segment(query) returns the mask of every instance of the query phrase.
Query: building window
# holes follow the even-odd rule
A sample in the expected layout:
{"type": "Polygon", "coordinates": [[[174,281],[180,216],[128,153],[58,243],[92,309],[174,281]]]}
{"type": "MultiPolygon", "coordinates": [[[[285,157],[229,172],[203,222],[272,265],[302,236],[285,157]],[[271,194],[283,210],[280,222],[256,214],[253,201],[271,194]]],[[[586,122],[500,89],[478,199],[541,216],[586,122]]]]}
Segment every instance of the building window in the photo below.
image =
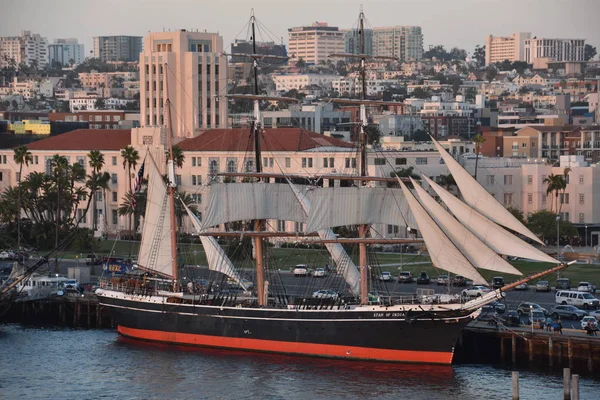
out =
{"type": "Polygon", "coordinates": [[[560,203],[563,204],[569,204],[569,194],[567,193],[561,193],[560,196],[560,203]]]}
{"type": "Polygon", "coordinates": [[[511,175],[504,175],[504,185],[512,185],[512,180],[513,176],[511,175]]]}
{"type": "Polygon", "coordinates": [[[218,174],[219,170],[219,165],[217,160],[215,159],[209,161],[209,174],[214,175],[218,174]]]}
{"type": "Polygon", "coordinates": [[[192,167],[196,167],[196,157],[192,157],[191,160],[192,158],[192,167]]]}
{"type": "Polygon", "coordinates": [[[303,223],[299,222],[295,222],[295,232],[303,232],[303,223]]]}
{"type": "Polygon", "coordinates": [[[113,191],[112,194],[112,200],[113,202],[117,202],[118,200],[118,195],[116,191],[113,191]]]}
{"type": "Polygon", "coordinates": [[[268,157],[263,157],[263,167],[268,167],[268,157]]]}
{"type": "Polygon", "coordinates": [[[284,220],[278,220],[277,223],[277,230],[281,232],[284,232],[286,228],[286,221],[284,220]]]}
{"type": "Polygon", "coordinates": [[[527,179],[527,183],[531,185],[533,183],[533,179],[532,175],[528,175],[527,179]]]}
{"type": "Polygon", "coordinates": [[[113,184],[117,184],[117,174],[113,173],[112,175],[111,173],[111,183],[113,184]]]}
{"type": "Polygon", "coordinates": [[[547,199],[547,195],[546,194],[542,194],[542,204],[546,204],[547,199]]]}
{"type": "Polygon", "coordinates": [[[406,158],[396,158],[395,161],[395,165],[406,165],[407,163],[407,162],[406,158]]]}
{"type": "Polygon", "coordinates": [[[527,194],[528,204],[532,204],[533,200],[532,202],[532,193],[529,193],[527,194]]]}
{"type": "Polygon", "coordinates": [[[397,225],[387,225],[387,229],[388,235],[397,235],[399,232],[399,226],[397,225]]]}
{"type": "Polygon", "coordinates": [[[182,180],[182,176],[180,175],[175,175],[175,184],[179,186],[181,185],[182,180]]]}
{"type": "Polygon", "coordinates": [[[286,157],[285,160],[285,166],[286,168],[290,168],[291,166],[291,159],[290,157],[286,157]]]}
{"type": "Polygon", "coordinates": [[[271,157],[269,159],[269,167],[272,167],[270,168],[274,167],[274,159],[275,158],[271,157]]]}
{"type": "Polygon", "coordinates": [[[114,156],[112,158],[112,165],[115,166],[117,165],[117,158],[118,157],[114,156]]]}
{"type": "Polygon", "coordinates": [[[511,193],[504,193],[504,205],[507,207],[512,205],[513,201],[513,194],[511,193]]]}
{"type": "Polygon", "coordinates": [[[417,157],[416,160],[416,165],[426,165],[427,163],[427,158],[423,157],[417,157]]]}
{"type": "Polygon", "coordinates": [[[579,213],[579,223],[584,223],[585,219],[585,214],[583,213],[579,213]]]}
{"type": "Polygon", "coordinates": [[[0,181],[4,180],[3,179],[3,174],[4,173],[0,172],[0,181]]]}
{"type": "Polygon", "coordinates": [[[382,166],[386,165],[386,161],[385,158],[375,158],[374,161],[374,165],[378,166],[382,166]]]}
{"type": "Polygon", "coordinates": [[[113,225],[117,225],[118,223],[118,211],[116,210],[112,210],[112,223],[113,225]]]}
{"type": "Polygon", "coordinates": [[[584,182],[584,177],[583,175],[579,175],[579,184],[583,184],[584,182]]]}
{"type": "Polygon", "coordinates": [[[350,168],[350,158],[345,158],[345,168],[350,168]]]}
{"type": "Polygon", "coordinates": [[[581,193],[579,195],[579,204],[584,204],[584,195],[585,194],[581,193]]]}
{"type": "Polygon", "coordinates": [[[83,209],[78,209],[77,212],[77,220],[79,223],[86,224],[87,222],[87,215],[85,211],[87,210],[83,209]]]}
{"type": "Polygon", "coordinates": [[[200,175],[192,175],[192,184],[193,186],[197,186],[202,185],[202,176],[200,175]]]}
{"type": "MultiPolygon", "coordinates": [[[[103,196],[102,195],[102,191],[97,191],[96,194],[96,200],[98,201],[102,201],[103,196]]],[[[100,209],[99,211],[101,211],[100,209]]]]}
{"type": "Polygon", "coordinates": [[[353,158],[351,159],[352,163],[352,168],[356,169],[357,167],[357,159],[355,158],[353,158]]]}
{"type": "Polygon", "coordinates": [[[36,154],[36,156],[34,156],[34,162],[36,165],[39,164],[39,158],[36,154]]]}
{"type": "Polygon", "coordinates": [[[311,158],[302,158],[302,168],[312,168],[313,166],[313,159],[311,158]]]}
{"type": "Polygon", "coordinates": [[[494,175],[487,175],[486,178],[486,185],[489,186],[493,186],[495,183],[495,179],[494,175]]]}
{"type": "Polygon", "coordinates": [[[568,212],[562,212],[561,214],[560,212],[561,221],[570,221],[570,217],[568,212]]]}

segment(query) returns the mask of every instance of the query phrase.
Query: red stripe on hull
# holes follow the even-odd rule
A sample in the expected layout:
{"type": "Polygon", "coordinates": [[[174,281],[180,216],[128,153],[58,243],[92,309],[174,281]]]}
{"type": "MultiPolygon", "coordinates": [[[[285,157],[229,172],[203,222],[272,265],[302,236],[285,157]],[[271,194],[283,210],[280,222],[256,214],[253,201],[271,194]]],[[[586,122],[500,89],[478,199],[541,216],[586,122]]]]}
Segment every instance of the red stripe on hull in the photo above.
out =
{"type": "Polygon", "coordinates": [[[345,359],[417,363],[440,364],[448,365],[452,363],[453,352],[436,352],[382,349],[363,347],[336,345],[278,341],[214,336],[159,331],[153,330],[144,330],[129,328],[119,325],[117,329],[120,334],[132,338],[175,344],[202,346],[276,353],[293,354],[345,359]]]}

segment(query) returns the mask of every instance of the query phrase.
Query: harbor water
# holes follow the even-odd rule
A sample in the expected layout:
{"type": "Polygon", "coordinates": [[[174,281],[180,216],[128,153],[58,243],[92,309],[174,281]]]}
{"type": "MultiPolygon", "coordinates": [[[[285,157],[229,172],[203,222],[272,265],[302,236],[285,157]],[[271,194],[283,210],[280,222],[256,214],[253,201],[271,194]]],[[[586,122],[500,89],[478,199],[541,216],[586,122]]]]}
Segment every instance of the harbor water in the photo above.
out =
{"type": "MultiPolygon", "coordinates": [[[[167,346],[128,340],[120,337],[113,330],[83,330],[30,328],[10,324],[0,326],[0,399],[253,399],[412,399],[511,399],[511,370],[492,366],[476,365],[438,366],[405,365],[342,361],[206,349],[167,346]]],[[[520,399],[562,399],[562,376],[558,373],[520,370],[520,399]]],[[[600,395],[600,377],[582,377],[580,384],[580,399],[597,399],[600,395]]]]}

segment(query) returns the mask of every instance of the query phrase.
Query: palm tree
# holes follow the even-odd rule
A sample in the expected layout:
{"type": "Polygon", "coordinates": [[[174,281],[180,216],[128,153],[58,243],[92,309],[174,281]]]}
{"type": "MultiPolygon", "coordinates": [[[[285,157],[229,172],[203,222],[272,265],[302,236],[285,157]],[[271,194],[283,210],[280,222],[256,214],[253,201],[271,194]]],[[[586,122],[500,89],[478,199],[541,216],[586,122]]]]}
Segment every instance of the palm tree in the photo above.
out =
{"type": "MultiPolygon", "coordinates": [[[[59,235],[60,231],[60,227],[61,211],[60,207],[61,187],[61,183],[63,180],[69,166],[66,157],[62,156],[58,154],[55,154],[50,161],[52,169],[53,176],[56,184],[57,200],[55,220],[56,225],[55,230],[55,249],[58,249],[59,235]]],[[[55,259],[55,272],[58,273],[58,256],[55,259]]]]}
{"type": "Polygon", "coordinates": [[[554,195],[555,201],[554,203],[554,199],[551,200],[551,204],[550,209],[552,212],[553,208],[555,202],[557,213],[559,208],[558,199],[559,193],[565,185],[566,188],[566,181],[562,175],[549,174],[547,178],[544,179],[543,183],[547,184],[546,194],[550,197],[554,191],[554,195]]]}
{"type": "MultiPolygon", "coordinates": [[[[88,160],[89,165],[92,169],[92,174],[88,178],[88,186],[90,189],[90,200],[93,204],[92,229],[95,231],[97,228],[97,200],[96,193],[99,188],[100,178],[99,172],[103,167],[105,163],[104,159],[104,155],[98,150],[91,150],[88,154],[89,162],[88,160]]],[[[88,203],[88,207],[86,207],[86,214],[89,207],[89,201],[88,203]]]]}
{"type": "Polygon", "coordinates": [[[475,167],[475,171],[474,178],[477,179],[478,163],[479,155],[481,147],[486,140],[485,136],[484,138],[480,133],[472,138],[472,140],[475,145],[476,158],[475,167]]]}
{"type": "MultiPolygon", "coordinates": [[[[123,159],[123,168],[127,170],[128,174],[128,178],[129,190],[133,191],[131,180],[132,178],[131,169],[136,167],[139,159],[139,153],[132,146],[128,145],[121,151],[121,155],[123,159]]],[[[131,246],[132,224],[132,219],[133,213],[130,213],[128,220],[128,229],[130,242],[129,245],[129,258],[131,258],[131,246]]]]}
{"type": "MultiPolygon", "coordinates": [[[[173,149],[173,158],[175,166],[179,168],[182,168],[185,157],[180,147],[176,145],[172,147],[173,149]]],[[[168,149],[165,153],[167,164],[170,158],[170,152],[168,149]]]]}
{"type": "Polygon", "coordinates": [[[22,145],[14,149],[14,160],[19,166],[18,186],[19,190],[18,189],[17,216],[17,229],[18,233],[17,238],[17,251],[20,251],[21,233],[20,226],[21,226],[20,222],[21,220],[20,216],[21,206],[21,192],[22,188],[21,186],[23,163],[27,166],[34,161],[31,153],[26,146],[22,145]]]}
{"type": "Polygon", "coordinates": [[[565,195],[568,181],[568,175],[571,171],[570,167],[566,167],[562,176],[560,174],[559,177],[560,177],[558,189],[563,191],[562,192],[562,200],[559,205],[557,205],[558,210],[557,213],[560,214],[562,209],[563,204],[565,199],[565,195]]]}
{"type": "MultiPolygon", "coordinates": [[[[183,223],[183,218],[187,213],[182,205],[182,201],[195,215],[197,212],[197,207],[192,196],[188,193],[184,191],[177,191],[176,195],[175,206],[175,210],[177,222],[179,227],[181,227],[183,223]]],[[[181,229],[178,230],[181,231],[181,229]]]]}

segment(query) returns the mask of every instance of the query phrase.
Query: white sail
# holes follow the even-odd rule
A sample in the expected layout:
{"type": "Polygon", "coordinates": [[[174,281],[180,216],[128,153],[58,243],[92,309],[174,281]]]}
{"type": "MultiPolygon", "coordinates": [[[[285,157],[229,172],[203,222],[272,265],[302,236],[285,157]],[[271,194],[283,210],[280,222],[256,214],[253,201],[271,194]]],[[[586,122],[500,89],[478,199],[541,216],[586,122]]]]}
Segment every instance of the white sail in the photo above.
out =
{"type": "Polygon", "coordinates": [[[364,224],[370,225],[379,223],[384,224],[403,226],[414,226],[415,222],[410,212],[401,189],[364,187],[330,187],[315,189],[311,195],[312,205],[308,219],[307,232],[314,232],[333,227],[364,224]]]}
{"type": "Polygon", "coordinates": [[[219,183],[211,185],[210,198],[202,224],[203,230],[226,222],[262,219],[273,219],[306,222],[306,214],[298,207],[296,198],[289,186],[284,184],[266,183],[219,183]]]}
{"type": "Polygon", "coordinates": [[[546,262],[561,263],[540,250],[534,247],[512,234],[458,199],[439,185],[427,177],[423,175],[423,179],[429,184],[458,220],[480,239],[488,245],[493,250],[499,254],[514,256],[546,262]]]}
{"type": "MultiPolygon", "coordinates": [[[[358,295],[360,294],[360,273],[350,257],[344,249],[342,245],[338,243],[326,243],[325,245],[328,251],[336,265],[339,272],[341,272],[345,280],[349,286],[353,294],[358,295]]],[[[307,187],[302,191],[288,179],[288,183],[305,213],[308,215],[311,208],[311,200],[306,196],[307,187]]],[[[317,232],[317,233],[322,240],[331,240],[336,239],[336,236],[331,229],[324,229],[317,232]]]]}
{"type": "Polygon", "coordinates": [[[149,168],[147,200],[138,259],[139,266],[156,272],[166,276],[172,276],[172,261],[174,254],[171,242],[171,224],[170,199],[164,179],[151,155],[150,157],[152,161],[149,168]]]}
{"type": "Polygon", "coordinates": [[[523,274],[501,257],[451,215],[426,192],[417,182],[410,178],[423,207],[443,231],[446,235],[463,254],[469,260],[471,264],[477,268],[517,275],[523,274]]]}
{"type": "MultiPolygon", "coordinates": [[[[205,251],[209,268],[211,270],[223,273],[224,274],[232,279],[241,287],[245,290],[248,290],[234,266],[214,237],[206,236],[200,236],[200,240],[205,251]]],[[[194,227],[198,234],[203,233],[201,222],[195,214],[182,202],[184,208],[191,220],[194,227]]]]}
{"type": "Polygon", "coordinates": [[[449,239],[425,210],[402,181],[398,179],[407,201],[416,221],[419,231],[425,242],[428,252],[435,267],[460,275],[472,280],[476,284],[486,284],[485,280],[469,261],[449,239]]]}
{"type": "Polygon", "coordinates": [[[533,233],[519,221],[483,187],[435,140],[432,140],[457,184],[466,203],[468,204],[495,222],[510,229],[530,238],[543,245],[544,243],[533,233]]]}

